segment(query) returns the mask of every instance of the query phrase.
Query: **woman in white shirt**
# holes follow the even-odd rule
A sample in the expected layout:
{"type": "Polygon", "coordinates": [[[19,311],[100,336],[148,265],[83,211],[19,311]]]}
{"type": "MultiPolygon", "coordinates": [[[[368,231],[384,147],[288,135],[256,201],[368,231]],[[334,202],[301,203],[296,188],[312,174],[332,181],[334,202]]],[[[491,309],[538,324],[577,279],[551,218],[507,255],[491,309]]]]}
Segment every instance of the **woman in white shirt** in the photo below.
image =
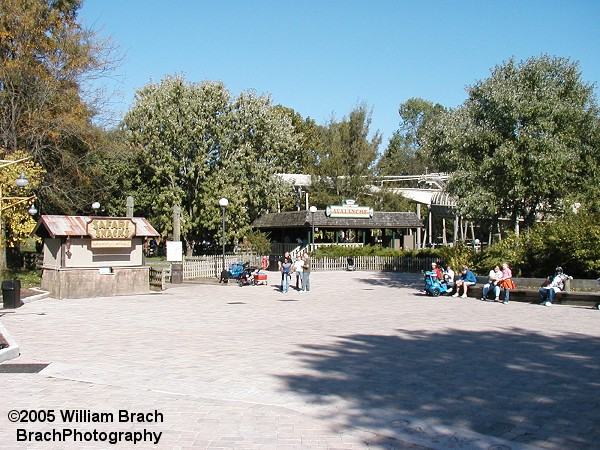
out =
{"type": "Polygon", "coordinates": [[[297,257],[293,265],[293,269],[296,276],[296,290],[300,290],[302,288],[302,284],[303,268],[304,262],[300,255],[297,255],[297,257]]]}

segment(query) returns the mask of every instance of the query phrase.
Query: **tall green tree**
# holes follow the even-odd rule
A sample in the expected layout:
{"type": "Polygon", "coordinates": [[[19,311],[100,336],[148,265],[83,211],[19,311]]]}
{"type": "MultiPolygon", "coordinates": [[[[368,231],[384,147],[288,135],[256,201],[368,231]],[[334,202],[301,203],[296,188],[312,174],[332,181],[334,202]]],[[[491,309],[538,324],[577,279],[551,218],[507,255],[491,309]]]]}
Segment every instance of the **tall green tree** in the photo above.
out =
{"type": "Polygon", "coordinates": [[[280,105],[276,105],[275,108],[290,118],[294,131],[297,136],[298,144],[297,150],[293,152],[286,152],[281,162],[285,173],[309,173],[309,170],[316,164],[317,160],[316,148],[318,143],[319,131],[319,127],[311,117],[304,118],[297,112],[290,108],[280,105]]]}
{"type": "Polygon", "coordinates": [[[583,82],[578,64],[567,59],[543,55],[518,63],[513,59],[493,69],[490,77],[468,88],[468,98],[462,106],[439,116],[427,129],[423,144],[430,158],[438,161],[443,170],[454,173],[448,185],[448,190],[455,198],[464,214],[474,218],[483,216],[510,217],[515,225],[521,218],[526,226],[531,226],[537,219],[559,216],[576,202],[586,203],[600,180],[599,112],[593,85],[583,82]]]}
{"type": "Polygon", "coordinates": [[[188,83],[180,76],[169,76],[157,84],[150,84],[137,93],[134,106],[125,116],[123,128],[132,151],[128,158],[140,164],[124,171],[125,178],[142,180],[141,187],[130,186],[130,193],[144,209],[145,213],[164,234],[172,229],[172,205],[179,204],[182,210],[182,233],[190,253],[197,240],[220,237],[221,212],[218,200],[222,197],[228,198],[227,217],[228,241],[238,241],[250,228],[250,223],[265,211],[276,209],[277,189],[284,189],[273,175],[282,171],[283,154],[296,151],[297,140],[289,117],[271,105],[269,97],[256,95],[252,92],[244,92],[234,99],[221,82],[188,83]]]}
{"type": "Polygon", "coordinates": [[[437,171],[439,167],[438,161],[424,159],[419,151],[422,139],[423,131],[429,122],[446,109],[442,106],[420,98],[411,98],[400,105],[399,114],[401,119],[399,128],[390,139],[387,147],[377,164],[377,170],[380,175],[400,175],[405,174],[416,175],[424,173],[426,170],[437,171]]]}
{"type": "Polygon", "coordinates": [[[317,163],[310,172],[313,177],[313,184],[312,188],[314,203],[321,207],[331,204],[339,203],[343,199],[356,199],[364,203],[373,203],[367,186],[372,182],[371,178],[381,141],[381,136],[379,132],[375,132],[373,136],[369,139],[369,129],[371,122],[371,113],[364,103],[352,110],[348,117],[337,123],[332,118],[327,126],[322,128],[316,148],[317,158],[317,163]]]}

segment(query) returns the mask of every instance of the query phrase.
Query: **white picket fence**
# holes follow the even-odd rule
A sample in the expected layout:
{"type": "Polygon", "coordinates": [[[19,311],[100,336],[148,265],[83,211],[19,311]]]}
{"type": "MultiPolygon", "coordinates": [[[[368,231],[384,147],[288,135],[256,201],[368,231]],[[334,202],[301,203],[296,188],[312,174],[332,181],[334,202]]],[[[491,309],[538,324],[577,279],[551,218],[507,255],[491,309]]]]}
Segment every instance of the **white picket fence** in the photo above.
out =
{"type": "MultiPolygon", "coordinates": [[[[435,257],[393,257],[371,256],[358,256],[352,258],[355,270],[369,271],[400,272],[414,273],[429,269],[432,262],[436,262],[435,257]]],[[[223,260],[221,254],[212,256],[185,257],[183,267],[183,280],[189,280],[203,278],[219,278],[223,265],[223,260]]],[[[344,257],[330,258],[312,258],[312,271],[332,271],[348,269],[348,258],[344,257]]],[[[261,256],[250,254],[225,255],[225,266],[227,270],[232,262],[249,262],[251,267],[261,267],[261,256]]]]}
{"type": "Polygon", "coordinates": [[[403,257],[363,256],[357,256],[352,258],[344,257],[339,257],[335,258],[329,257],[312,259],[312,270],[316,271],[321,270],[326,271],[347,270],[349,265],[348,259],[353,260],[355,270],[371,271],[415,273],[424,270],[430,270],[432,262],[436,262],[436,258],[432,257],[403,257]]]}
{"type": "MultiPolygon", "coordinates": [[[[203,278],[219,278],[223,267],[223,259],[222,255],[211,255],[209,256],[204,256],[184,257],[183,266],[183,280],[189,280],[203,278]]],[[[230,265],[235,262],[249,262],[251,267],[261,267],[261,257],[253,254],[232,254],[230,255],[225,255],[225,269],[228,269],[230,265]]]]}

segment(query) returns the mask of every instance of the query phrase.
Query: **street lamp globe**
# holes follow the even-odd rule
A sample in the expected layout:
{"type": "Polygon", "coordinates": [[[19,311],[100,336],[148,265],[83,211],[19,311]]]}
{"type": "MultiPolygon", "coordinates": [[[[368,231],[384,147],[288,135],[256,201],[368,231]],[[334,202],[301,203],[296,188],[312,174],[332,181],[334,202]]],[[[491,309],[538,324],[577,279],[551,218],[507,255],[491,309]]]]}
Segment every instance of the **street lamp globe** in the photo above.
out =
{"type": "Polygon", "coordinates": [[[228,206],[229,202],[227,198],[221,198],[219,201],[219,205],[224,208],[228,206]]]}
{"type": "Polygon", "coordinates": [[[317,207],[313,205],[314,206],[310,206],[309,211],[314,214],[317,210],[317,207]]]}
{"type": "Polygon", "coordinates": [[[97,213],[97,211],[98,211],[100,207],[100,203],[96,201],[97,202],[93,202],[91,206],[95,213],[97,213]]]}
{"type": "Polygon", "coordinates": [[[26,177],[24,173],[21,173],[19,177],[15,180],[16,185],[20,188],[24,188],[29,184],[29,180],[26,177]]]}
{"type": "Polygon", "coordinates": [[[36,204],[32,204],[28,210],[28,214],[32,216],[35,216],[33,215],[37,214],[38,210],[35,205],[36,204]]]}

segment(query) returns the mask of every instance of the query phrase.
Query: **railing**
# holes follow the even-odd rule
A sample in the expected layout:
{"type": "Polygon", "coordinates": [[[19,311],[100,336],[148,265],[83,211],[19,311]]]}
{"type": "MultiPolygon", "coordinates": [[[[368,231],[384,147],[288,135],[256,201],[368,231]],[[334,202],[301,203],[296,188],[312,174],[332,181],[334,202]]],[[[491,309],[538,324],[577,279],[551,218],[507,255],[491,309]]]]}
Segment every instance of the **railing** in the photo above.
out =
{"type": "Polygon", "coordinates": [[[163,268],[157,269],[150,267],[149,272],[149,282],[150,286],[154,286],[160,288],[160,290],[165,290],[166,286],[167,272],[171,272],[167,268],[163,268]]]}
{"type": "MultiPolygon", "coordinates": [[[[417,273],[423,270],[428,270],[431,266],[431,262],[437,262],[435,257],[404,257],[362,256],[350,257],[353,261],[355,270],[417,273]]],[[[326,257],[322,258],[312,258],[312,270],[322,271],[348,270],[348,257],[326,257]]]]}

